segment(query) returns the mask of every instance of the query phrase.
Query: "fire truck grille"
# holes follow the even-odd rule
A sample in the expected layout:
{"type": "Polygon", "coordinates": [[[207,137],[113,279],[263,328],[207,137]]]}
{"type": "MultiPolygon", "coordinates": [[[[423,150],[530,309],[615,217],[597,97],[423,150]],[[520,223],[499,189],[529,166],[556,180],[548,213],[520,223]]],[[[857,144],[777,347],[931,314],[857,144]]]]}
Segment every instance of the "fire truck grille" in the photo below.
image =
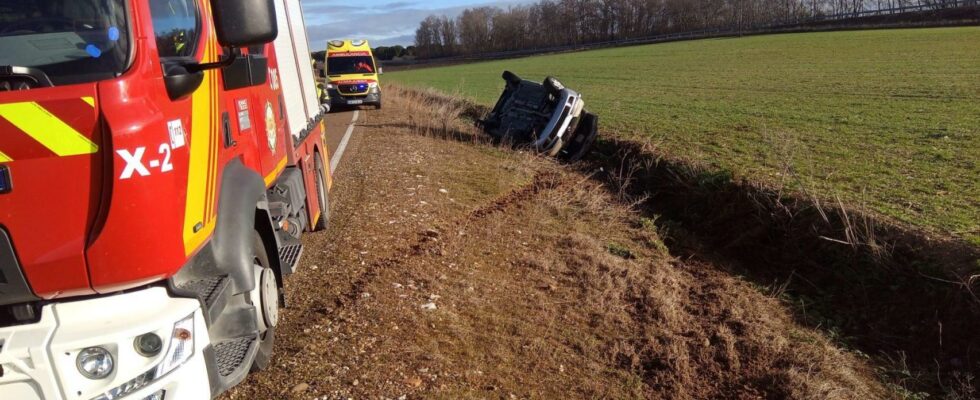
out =
{"type": "Polygon", "coordinates": [[[244,338],[234,339],[219,343],[214,346],[218,370],[219,374],[223,377],[227,377],[237,370],[245,361],[250,347],[255,338],[244,338]]]}

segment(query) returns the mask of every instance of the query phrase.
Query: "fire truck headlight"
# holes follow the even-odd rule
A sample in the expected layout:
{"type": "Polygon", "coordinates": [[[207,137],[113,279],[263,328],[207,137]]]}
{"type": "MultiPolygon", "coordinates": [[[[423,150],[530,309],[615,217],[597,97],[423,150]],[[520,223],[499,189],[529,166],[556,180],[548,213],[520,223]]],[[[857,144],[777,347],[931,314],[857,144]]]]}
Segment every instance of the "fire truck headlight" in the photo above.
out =
{"type": "MultiPolygon", "coordinates": [[[[112,400],[124,397],[158,380],[174,370],[189,360],[194,353],[194,313],[174,324],[170,342],[162,360],[157,366],[120,385],[105,392],[92,400],[112,400]]],[[[165,393],[161,391],[143,399],[160,399],[165,393]]]]}
{"type": "Polygon", "coordinates": [[[170,343],[162,362],[158,367],[157,376],[163,376],[175,369],[191,358],[194,351],[194,314],[176,323],[174,327],[170,343]]]}
{"type": "Polygon", "coordinates": [[[163,344],[162,339],[154,333],[148,333],[137,337],[134,341],[134,346],[138,354],[139,354],[145,357],[153,357],[161,352],[163,344]]]}
{"type": "Polygon", "coordinates": [[[111,353],[106,349],[102,347],[90,347],[82,350],[78,355],[76,359],[76,366],[79,372],[88,379],[97,380],[103,379],[109,376],[114,371],[114,360],[111,353]]]}

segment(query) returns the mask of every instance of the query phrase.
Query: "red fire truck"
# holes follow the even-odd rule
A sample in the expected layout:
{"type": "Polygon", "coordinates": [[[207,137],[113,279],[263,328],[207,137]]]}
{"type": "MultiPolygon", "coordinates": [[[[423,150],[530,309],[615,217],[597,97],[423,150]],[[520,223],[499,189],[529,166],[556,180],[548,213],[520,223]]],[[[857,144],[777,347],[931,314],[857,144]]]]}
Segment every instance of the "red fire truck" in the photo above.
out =
{"type": "Polygon", "coordinates": [[[326,227],[330,181],[322,120],[299,0],[0,0],[0,399],[160,400],[212,398],[243,380],[249,371],[269,366],[280,306],[284,306],[282,278],[294,272],[302,252],[301,233],[326,227]]]}

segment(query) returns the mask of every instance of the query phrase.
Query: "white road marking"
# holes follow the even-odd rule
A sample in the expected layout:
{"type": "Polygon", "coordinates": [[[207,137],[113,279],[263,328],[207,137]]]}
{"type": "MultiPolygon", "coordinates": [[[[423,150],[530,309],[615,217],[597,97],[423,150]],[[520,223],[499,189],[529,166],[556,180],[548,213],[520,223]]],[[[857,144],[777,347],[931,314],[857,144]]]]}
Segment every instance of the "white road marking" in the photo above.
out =
{"type": "Polygon", "coordinates": [[[331,157],[330,170],[332,175],[334,174],[341,159],[355,127],[355,124],[359,116],[359,110],[355,110],[351,121],[347,129],[344,137],[343,137],[336,150],[333,157],[331,157]]]}

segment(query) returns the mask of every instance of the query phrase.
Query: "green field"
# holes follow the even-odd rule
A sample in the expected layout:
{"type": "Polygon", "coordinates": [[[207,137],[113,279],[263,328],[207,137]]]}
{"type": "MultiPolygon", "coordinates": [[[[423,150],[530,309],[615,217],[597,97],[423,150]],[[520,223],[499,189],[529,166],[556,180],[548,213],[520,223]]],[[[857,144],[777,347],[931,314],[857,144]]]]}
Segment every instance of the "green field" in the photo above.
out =
{"type": "Polygon", "coordinates": [[[733,176],[801,192],[801,188],[825,200],[841,199],[852,206],[865,207],[897,220],[980,243],[980,27],[890,30],[769,35],[732,39],[715,39],[609,49],[387,73],[386,80],[408,86],[432,87],[491,105],[504,87],[499,75],[506,68],[535,81],[552,74],[584,95],[590,110],[600,115],[603,134],[653,142],[667,155],[733,172],[733,176]]]}

